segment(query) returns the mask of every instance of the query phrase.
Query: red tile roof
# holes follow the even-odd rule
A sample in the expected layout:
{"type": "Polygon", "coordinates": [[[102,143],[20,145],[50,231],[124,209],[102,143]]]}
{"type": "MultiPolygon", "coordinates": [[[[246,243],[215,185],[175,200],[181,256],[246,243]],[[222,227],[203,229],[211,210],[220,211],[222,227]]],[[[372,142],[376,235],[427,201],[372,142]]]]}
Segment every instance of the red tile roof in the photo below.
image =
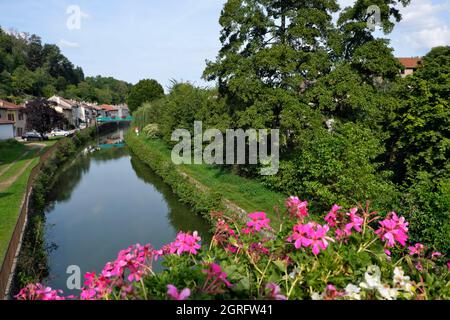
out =
{"type": "Polygon", "coordinates": [[[12,125],[16,124],[14,123],[16,122],[4,119],[0,119],[0,125],[14,124],[12,125]]]}
{"type": "Polygon", "coordinates": [[[0,100],[0,109],[16,110],[20,110],[25,108],[24,107],[19,105],[14,104],[3,100],[0,100]]]}
{"type": "Polygon", "coordinates": [[[114,107],[110,105],[108,105],[104,104],[100,106],[101,109],[107,111],[116,111],[118,110],[114,107]]]}
{"type": "Polygon", "coordinates": [[[398,58],[399,61],[405,68],[410,69],[416,69],[421,63],[422,59],[417,57],[418,58],[398,58]]]}

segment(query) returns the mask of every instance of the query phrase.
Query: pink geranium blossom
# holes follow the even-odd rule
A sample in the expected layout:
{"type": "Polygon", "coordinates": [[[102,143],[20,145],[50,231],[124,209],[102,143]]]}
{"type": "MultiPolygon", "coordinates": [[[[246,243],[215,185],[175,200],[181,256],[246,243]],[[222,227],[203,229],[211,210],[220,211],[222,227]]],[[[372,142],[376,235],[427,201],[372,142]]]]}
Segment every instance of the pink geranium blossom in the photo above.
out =
{"type": "Polygon", "coordinates": [[[280,288],[277,284],[273,283],[268,283],[266,286],[266,290],[269,290],[269,294],[268,294],[267,298],[271,300],[287,300],[287,297],[281,294],[280,292],[281,292],[280,288]]]}
{"type": "Polygon", "coordinates": [[[381,227],[377,230],[375,232],[382,240],[386,242],[386,247],[394,247],[396,242],[400,243],[404,247],[408,238],[407,231],[408,233],[408,224],[403,217],[399,218],[395,212],[392,212],[389,216],[391,218],[387,218],[379,223],[381,227]]]}
{"type": "Polygon", "coordinates": [[[307,205],[308,207],[308,202],[306,201],[302,201],[297,197],[292,196],[285,200],[285,205],[291,217],[294,218],[294,217],[299,218],[307,217],[309,215],[307,205]]]}
{"type": "Polygon", "coordinates": [[[357,208],[352,208],[349,213],[346,213],[347,217],[348,215],[350,219],[350,221],[345,227],[345,231],[348,236],[351,234],[352,229],[356,230],[357,232],[361,232],[361,226],[363,225],[364,221],[364,219],[360,217],[356,214],[358,210],[357,208]]]}
{"type": "Polygon", "coordinates": [[[425,250],[425,246],[422,244],[418,243],[413,246],[408,247],[409,251],[409,255],[412,256],[416,255],[420,256],[423,252],[425,250]]]}
{"type": "Polygon", "coordinates": [[[183,289],[180,293],[178,290],[174,285],[170,284],[168,285],[167,286],[168,289],[167,294],[174,300],[179,300],[177,301],[186,300],[191,294],[191,292],[189,288],[187,288],[183,289]]]}
{"type": "Polygon", "coordinates": [[[201,245],[198,243],[202,240],[198,235],[198,233],[196,230],[192,235],[189,233],[179,232],[174,242],[166,246],[162,249],[170,254],[182,255],[183,253],[187,253],[196,255],[198,252],[197,250],[201,248],[201,245]]]}
{"type": "Polygon", "coordinates": [[[335,204],[325,218],[326,223],[327,222],[329,226],[333,228],[336,227],[337,223],[337,212],[343,208],[335,204]]]}
{"type": "Polygon", "coordinates": [[[42,300],[46,301],[59,300],[65,300],[67,299],[59,294],[63,294],[61,290],[53,290],[52,288],[44,286],[44,285],[39,283],[37,284],[29,284],[24,288],[20,290],[20,292],[14,297],[18,300],[42,300]]]}
{"type": "Polygon", "coordinates": [[[201,271],[207,275],[205,282],[203,286],[203,291],[209,294],[218,294],[223,292],[223,286],[229,288],[233,286],[227,278],[227,273],[223,272],[221,266],[215,263],[210,263],[207,269],[201,271]]]}
{"type": "Polygon", "coordinates": [[[335,242],[331,237],[327,236],[329,230],[329,226],[327,225],[322,226],[314,222],[311,222],[305,225],[300,224],[295,226],[292,235],[288,239],[289,242],[294,242],[295,247],[298,249],[303,246],[304,247],[311,247],[314,255],[318,255],[321,250],[326,250],[329,244],[328,241],[335,242]]]}
{"type": "Polygon", "coordinates": [[[242,230],[244,234],[253,234],[257,232],[259,232],[264,229],[270,230],[270,219],[267,218],[266,213],[262,212],[256,212],[248,215],[248,217],[250,220],[247,224],[247,228],[246,228],[242,230]]]}

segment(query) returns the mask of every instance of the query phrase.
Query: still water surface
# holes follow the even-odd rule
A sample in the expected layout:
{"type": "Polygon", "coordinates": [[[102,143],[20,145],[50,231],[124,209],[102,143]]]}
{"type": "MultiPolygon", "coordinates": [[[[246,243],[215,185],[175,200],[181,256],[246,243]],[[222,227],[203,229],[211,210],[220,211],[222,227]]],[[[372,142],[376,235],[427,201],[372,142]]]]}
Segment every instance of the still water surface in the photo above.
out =
{"type": "Polygon", "coordinates": [[[82,153],[63,169],[53,189],[46,215],[46,231],[45,235],[46,245],[51,248],[48,259],[49,276],[44,282],[55,289],[60,289],[67,293],[75,293],[67,289],[66,281],[69,276],[66,272],[68,267],[74,265],[80,267],[82,274],[93,271],[100,272],[106,262],[114,260],[120,250],[137,243],[144,244],[151,243],[154,247],[158,248],[174,239],[178,230],[189,231],[198,231],[206,241],[208,237],[208,226],[204,219],[195,214],[172,193],[171,188],[125,147],[119,145],[110,145],[119,142],[124,132],[117,132],[101,138],[100,143],[104,149],[82,153]]]}

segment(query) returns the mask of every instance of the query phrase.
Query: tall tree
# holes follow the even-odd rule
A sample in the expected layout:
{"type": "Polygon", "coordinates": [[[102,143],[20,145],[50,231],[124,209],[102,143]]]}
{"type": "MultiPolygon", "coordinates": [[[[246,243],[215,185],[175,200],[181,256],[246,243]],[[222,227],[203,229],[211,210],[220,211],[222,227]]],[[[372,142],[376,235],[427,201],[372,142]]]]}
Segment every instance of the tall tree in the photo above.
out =
{"type": "Polygon", "coordinates": [[[162,98],[164,95],[164,90],[162,86],[155,80],[144,79],[140,81],[134,86],[132,88],[128,96],[127,101],[129,107],[131,112],[133,112],[139,108],[143,103],[147,102],[151,102],[158,99],[162,98]]]}
{"type": "Polygon", "coordinates": [[[26,105],[25,113],[27,117],[27,130],[35,130],[42,135],[51,131],[52,130],[61,127],[68,122],[65,117],[60,113],[56,111],[53,107],[56,103],[43,99],[39,99],[28,102],[26,105]]]}

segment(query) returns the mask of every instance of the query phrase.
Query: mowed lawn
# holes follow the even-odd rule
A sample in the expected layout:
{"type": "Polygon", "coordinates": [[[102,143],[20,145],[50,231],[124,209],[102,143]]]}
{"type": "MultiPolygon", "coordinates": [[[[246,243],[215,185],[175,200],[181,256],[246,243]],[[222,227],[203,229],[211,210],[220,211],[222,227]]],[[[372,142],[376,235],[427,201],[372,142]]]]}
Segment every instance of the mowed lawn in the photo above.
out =
{"type": "Polygon", "coordinates": [[[33,168],[38,164],[40,155],[49,147],[55,143],[55,141],[40,142],[37,144],[26,144],[10,141],[0,142],[0,263],[2,262],[18,218],[20,208],[25,194],[29,176],[33,168]]]}
{"type": "MultiPolygon", "coordinates": [[[[232,173],[226,170],[221,170],[218,166],[206,165],[182,165],[178,168],[205,186],[220,193],[225,198],[238,206],[248,212],[262,211],[266,212],[269,216],[275,215],[274,207],[278,206],[282,209],[286,195],[269,190],[257,181],[245,178],[232,173]]],[[[141,138],[148,146],[159,151],[170,159],[171,155],[171,150],[162,140],[154,139],[148,139],[141,136],[141,138]]]]}

